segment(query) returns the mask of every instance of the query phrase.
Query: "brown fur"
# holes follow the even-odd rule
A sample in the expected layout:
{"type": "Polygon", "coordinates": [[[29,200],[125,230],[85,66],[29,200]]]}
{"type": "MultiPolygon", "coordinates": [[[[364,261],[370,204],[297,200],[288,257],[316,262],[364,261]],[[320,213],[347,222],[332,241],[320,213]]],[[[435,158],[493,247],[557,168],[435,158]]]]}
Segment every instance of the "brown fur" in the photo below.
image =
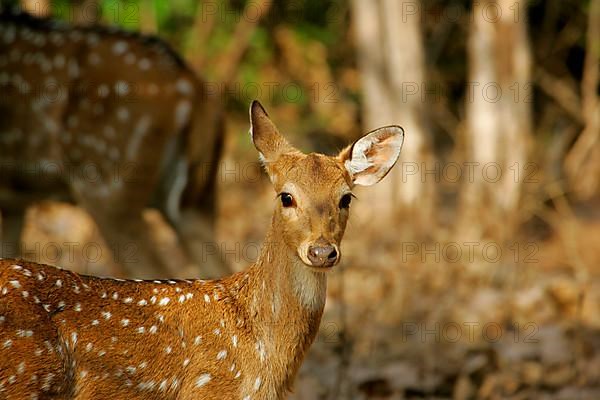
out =
{"type": "Polygon", "coordinates": [[[220,280],[126,281],[85,276],[43,265],[15,260],[0,260],[0,395],[13,399],[39,398],[80,399],[282,399],[290,389],[303,358],[316,335],[325,302],[327,268],[315,268],[306,258],[307,245],[324,242],[339,246],[348,219],[348,209],[339,209],[340,197],[352,188],[355,177],[344,166],[352,153],[347,151],[336,157],[314,154],[304,155],[291,147],[270,122],[261,106],[255,102],[252,107],[253,138],[277,192],[286,191],[294,196],[296,206],[286,208],[277,200],[271,224],[258,260],[248,270],[220,280]]]}

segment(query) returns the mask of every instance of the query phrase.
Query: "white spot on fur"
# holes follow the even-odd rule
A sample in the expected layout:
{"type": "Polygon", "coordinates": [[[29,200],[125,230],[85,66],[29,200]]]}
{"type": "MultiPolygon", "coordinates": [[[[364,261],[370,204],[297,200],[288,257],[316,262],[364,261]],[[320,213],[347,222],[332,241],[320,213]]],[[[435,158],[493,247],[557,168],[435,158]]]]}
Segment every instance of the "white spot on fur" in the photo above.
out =
{"type": "Polygon", "coordinates": [[[138,154],[143,138],[147,133],[151,125],[151,119],[149,115],[143,115],[138,121],[134,128],[130,142],[127,148],[127,158],[130,160],[134,160],[138,154]]]}
{"type": "Polygon", "coordinates": [[[257,353],[258,351],[260,361],[263,362],[265,361],[266,357],[266,352],[264,344],[262,341],[258,341],[255,346],[256,348],[257,353]]]}
{"type": "Polygon", "coordinates": [[[128,82],[121,80],[120,80],[115,83],[114,88],[115,93],[119,96],[126,96],[130,91],[130,86],[128,82]]]}
{"type": "Polygon", "coordinates": [[[158,305],[162,306],[166,306],[170,301],[170,298],[166,297],[164,298],[163,298],[159,301],[158,305]]]}
{"type": "Polygon", "coordinates": [[[184,95],[188,95],[192,94],[193,90],[193,86],[191,82],[187,79],[183,78],[181,78],[177,80],[176,84],[176,88],[177,92],[184,95]]]}
{"type": "Polygon", "coordinates": [[[196,387],[199,388],[204,386],[208,383],[209,383],[212,378],[210,374],[201,374],[197,379],[195,383],[196,387]]]}
{"type": "Polygon", "coordinates": [[[140,69],[145,71],[150,69],[151,65],[151,61],[150,60],[146,58],[142,58],[138,63],[138,66],[140,69]]]}
{"type": "Polygon", "coordinates": [[[123,41],[118,41],[114,43],[112,47],[112,50],[115,55],[119,55],[123,54],[127,50],[128,46],[127,42],[123,41]]]}
{"type": "Polygon", "coordinates": [[[147,381],[145,382],[140,382],[137,387],[138,387],[139,390],[153,390],[156,385],[157,384],[153,381],[147,381]]]}
{"type": "Polygon", "coordinates": [[[159,389],[161,392],[165,392],[167,388],[168,382],[167,378],[166,380],[165,378],[160,384],[159,389]]]}
{"type": "Polygon", "coordinates": [[[175,111],[175,125],[177,130],[181,129],[184,125],[188,122],[191,110],[191,103],[187,100],[182,100],[177,103],[175,111]]]}

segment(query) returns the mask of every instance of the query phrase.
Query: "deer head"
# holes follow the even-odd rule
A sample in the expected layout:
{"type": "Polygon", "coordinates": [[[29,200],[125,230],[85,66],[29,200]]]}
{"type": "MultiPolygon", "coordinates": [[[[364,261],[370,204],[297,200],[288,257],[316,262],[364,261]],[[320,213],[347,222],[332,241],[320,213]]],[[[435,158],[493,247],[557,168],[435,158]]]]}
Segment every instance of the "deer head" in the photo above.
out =
{"type": "Polygon", "coordinates": [[[404,139],[404,130],[398,126],[388,126],[372,131],[343,150],[336,156],[328,156],[316,153],[304,154],[289,144],[269,118],[267,113],[258,101],[254,101],[250,107],[251,134],[253,142],[260,155],[261,160],[277,194],[278,201],[273,218],[273,227],[280,231],[274,232],[301,261],[306,267],[319,271],[328,270],[339,262],[341,255],[339,247],[348,219],[353,187],[357,185],[370,186],[380,181],[390,170],[398,159],[404,139]]]}

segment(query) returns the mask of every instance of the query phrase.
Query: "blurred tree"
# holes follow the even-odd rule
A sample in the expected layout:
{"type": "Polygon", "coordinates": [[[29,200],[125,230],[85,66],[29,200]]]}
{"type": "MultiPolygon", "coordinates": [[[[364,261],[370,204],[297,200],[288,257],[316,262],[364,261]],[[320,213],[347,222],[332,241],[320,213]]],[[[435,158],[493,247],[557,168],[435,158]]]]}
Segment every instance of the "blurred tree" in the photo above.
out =
{"type": "Polygon", "coordinates": [[[423,96],[426,89],[425,80],[423,43],[420,24],[421,8],[419,2],[400,2],[396,0],[384,0],[372,1],[352,0],[352,6],[356,35],[358,62],[362,77],[363,93],[363,115],[365,127],[369,130],[383,125],[396,124],[400,125],[405,129],[406,135],[401,158],[404,162],[392,171],[387,179],[371,191],[369,205],[376,215],[385,219],[400,210],[407,215],[423,219],[430,215],[432,202],[434,198],[432,180],[424,178],[423,173],[433,158],[428,141],[428,134],[424,122],[423,96]]]}
{"type": "Polygon", "coordinates": [[[21,0],[20,5],[22,9],[31,14],[40,17],[48,17],[50,14],[51,8],[48,0],[21,0]]]}
{"type": "Polygon", "coordinates": [[[503,237],[501,230],[506,234],[510,234],[518,221],[517,209],[521,194],[521,189],[528,172],[528,142],[530,138],[532,90],[530,82],[531,59],[526,24],[526,2],[507,0],[487,0],[474,3],[471,29],[468,46],[470,72],[467,87],[467,160],[474,163],[474,182],[466,182],[462,200],[462,223],[459,229],[470,238],[482,237],[493,231],[503,237]]]}
{"type": "Polygon", "coordinates": [[[572,187],[581,198],[587,199],[597,193],[600,188],[600,102],[598,94],[600,69],[600,0],[591,0],[589,5],[588,18],[587,42],[583,75],[581,82],[581,93],[582,113],[584,128],[580,136],[565,159],[565,168],[572,187]]]}
{"type": "Polygon", "coordinates": [[[268,14],[272,4],[272,0],[247,1],[242,9],[238,11],[227,1],[218,0],[216,1],[203,1],[197,4],[193,27],[191,29],[192,37],[186,53],[187,57],[197,70],[202,70],[214,81],[225,87],[231,83],[235,78],[243,58],[250,45],[253,36],[262,18],[268,14]],[[216,51],[213,55],[209,50],[216,44],[216,51]]]}

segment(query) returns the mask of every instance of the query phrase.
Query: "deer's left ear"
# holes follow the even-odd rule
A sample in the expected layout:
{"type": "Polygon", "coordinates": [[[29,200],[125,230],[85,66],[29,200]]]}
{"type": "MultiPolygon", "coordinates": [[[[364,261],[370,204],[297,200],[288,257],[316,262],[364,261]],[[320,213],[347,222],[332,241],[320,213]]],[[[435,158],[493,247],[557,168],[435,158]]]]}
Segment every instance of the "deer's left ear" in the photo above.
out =
{"type": "Polygon", "coordinates": [[[379,182],[391,169],[397,161],[401,150],[404,139],[404,130],[399,126],[388,126],[373,131],[364,136],[348,147],[340,152],[338,158],[343,164],[351,177],[354,184],[369,186],[379,182]]]}

